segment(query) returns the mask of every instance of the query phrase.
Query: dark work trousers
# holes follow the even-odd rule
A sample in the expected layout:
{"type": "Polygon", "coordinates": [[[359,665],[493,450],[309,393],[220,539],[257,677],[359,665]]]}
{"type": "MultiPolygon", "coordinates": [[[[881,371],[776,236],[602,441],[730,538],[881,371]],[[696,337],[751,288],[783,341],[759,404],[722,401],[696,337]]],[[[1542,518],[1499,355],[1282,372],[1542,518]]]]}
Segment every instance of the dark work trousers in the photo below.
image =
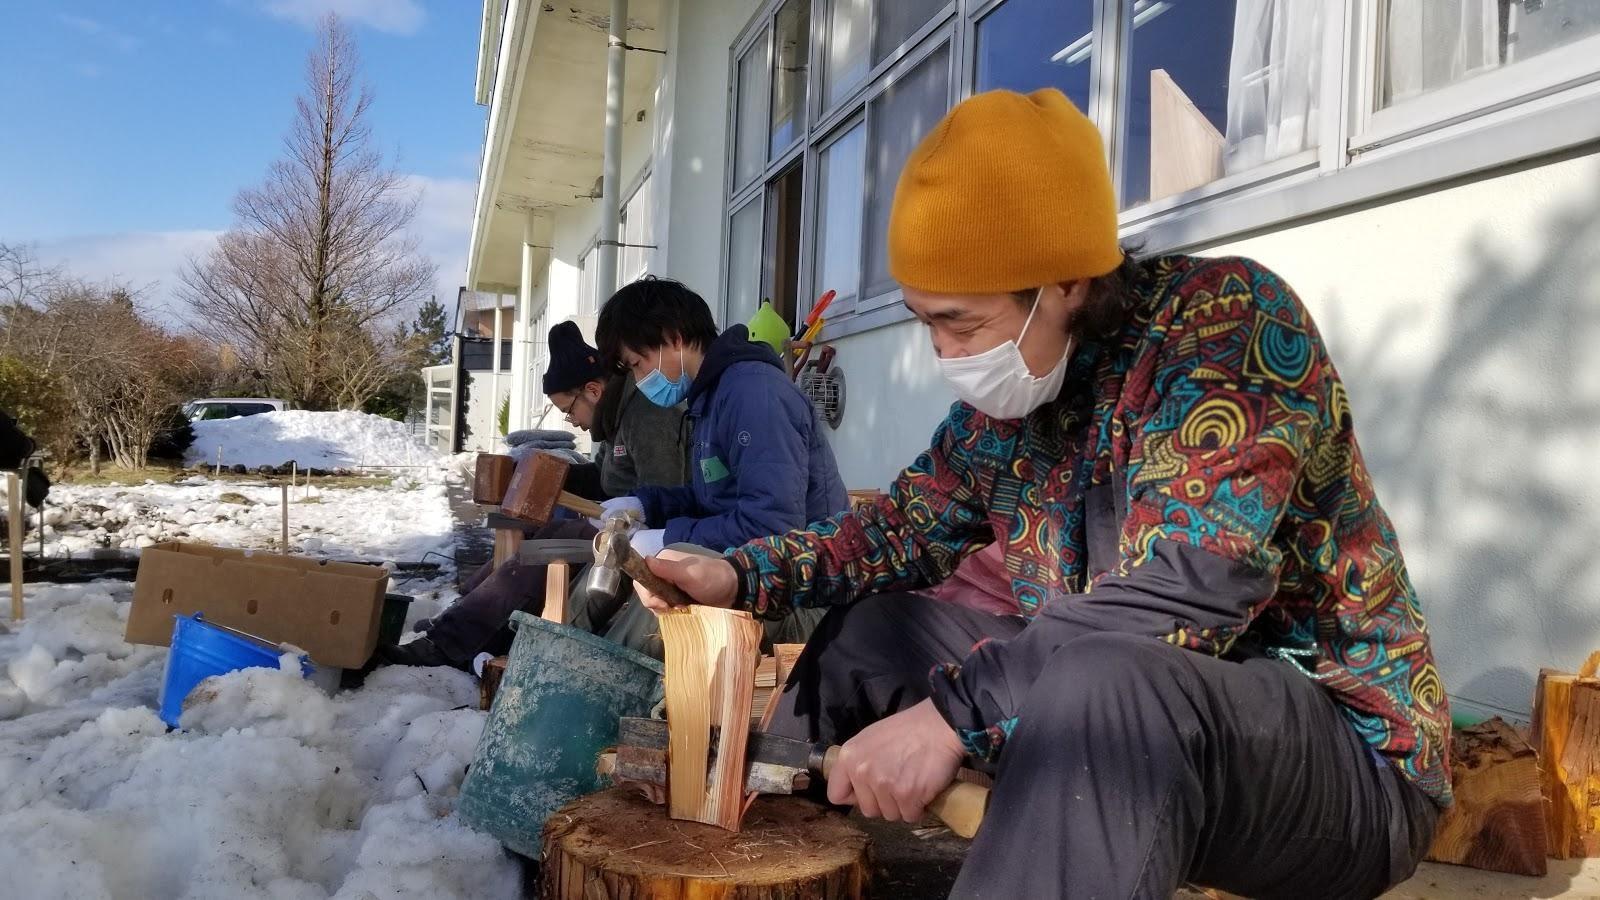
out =
{"type": "MultiPolygon", "coordinates": [[[[1371,898],[1412,873],[1431,840],[1438,808],[1363,742],[1327,693],[1294,665],[1271,658],[1216,659],[1145,637],[1099,632],[1064,644],[1022,696],[1018,723],[1000,754],[990,806],[951,895],[963,898],[1168,898],[1186,881],[1256,898],[1371,898]]],[[[771,729],[791,737],[841,742],[876,720],[927,698],[929,671],[937,663],[961,660],[981,637],[1014,638],[1026,624],[1020,617],[996,617],[907,593],[871,597],[829,613],[799,658],[771,729]]]]}
{"type": "MultiPolygon", "coordinates": [[[[543,565],[525,565],[512,559],[497,567],[487,564],[464,584],[463,595],[427,624],[426,634],[438,649],[457,664],[467,664],[480,652],[502,650],[510,644],[508,622],[512,612],[520,610],[538,616],[543,610],[547,567],[543,565]]],[[[529,536],[528,540],[579,539],[595,535],[595,529],[584,519],[551,522],[529,536]]]]}

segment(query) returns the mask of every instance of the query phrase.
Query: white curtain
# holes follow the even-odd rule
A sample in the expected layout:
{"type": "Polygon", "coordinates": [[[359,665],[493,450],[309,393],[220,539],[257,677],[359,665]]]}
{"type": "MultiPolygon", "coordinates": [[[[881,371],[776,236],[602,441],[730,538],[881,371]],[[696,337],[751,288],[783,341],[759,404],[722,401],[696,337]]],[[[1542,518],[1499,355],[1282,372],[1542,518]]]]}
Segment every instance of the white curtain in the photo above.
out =
{"type": "Polygon", "coordinates": [[[1224,166],[1227,173],[1239,172],[1316,146],[1325,2],[1318,0],[1237,0],[1229,76],[1224,166]]]}
{"type": "Polygon", "coordinates": [[[1385,36],[1382,47],[1379,106],[1386,106],[1449,85],[1499,64],[1499,0],[1389,0],[1383,24],[1385,36]]]}

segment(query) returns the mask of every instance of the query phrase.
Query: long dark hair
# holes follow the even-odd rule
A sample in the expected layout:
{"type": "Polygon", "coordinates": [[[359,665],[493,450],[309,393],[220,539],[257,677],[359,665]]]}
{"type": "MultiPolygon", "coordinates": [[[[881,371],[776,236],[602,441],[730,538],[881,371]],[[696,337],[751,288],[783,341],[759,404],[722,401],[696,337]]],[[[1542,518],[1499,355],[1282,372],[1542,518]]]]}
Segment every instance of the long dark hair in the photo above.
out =
{"type": "MultiPolygon", "coordinates": [[[[1135,288],[1144,274],[1145,261],[1139,254],[1140,246],[1124,246],[1122,262],[1109,273],[1090,279],[1084,305],[1073,320],[1071,330],[1081,338],[1094,339],[1108,339],[1118,334],[1127,322],[1137,302],[1135,288]]],[[[1025,306],[1033,304],[1036,293],[1034,289],[1015,292],[1013,296],[1025,306]]]]}

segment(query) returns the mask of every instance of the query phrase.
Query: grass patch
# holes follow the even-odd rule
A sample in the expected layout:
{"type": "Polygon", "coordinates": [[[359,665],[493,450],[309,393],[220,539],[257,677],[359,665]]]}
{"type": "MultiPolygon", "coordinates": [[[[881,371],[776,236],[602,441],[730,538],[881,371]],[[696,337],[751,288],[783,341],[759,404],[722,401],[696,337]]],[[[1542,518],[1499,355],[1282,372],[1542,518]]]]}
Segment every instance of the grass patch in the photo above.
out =
{"type": "MultiPolygon", "coordinates": [[[[54,483],[78,486],[136,486],[152,480],[158,483],[175,483],[200,473],[174,464],[155,463],[143,470],[131,470],[105,465],[98,474],[91,473],[87,465],[76,465],[50,471],[54,483]]],[[[318,489],[330,488],[337,489],[378,488],[391,486],[395,479],[394,475],[354,475],[350,476],[322,476],[311,478],[311,484],[318,489]]],[[[288,476],[272,477],[251,473],[239,475],[227,471],[217,476],[208,471],[203,473],[210,481],[251,485],[268,485],[289,484],[288,476]]],[[[306,483],[306,476],[302,474],[295,481],[296,488],[306,483]]]]}

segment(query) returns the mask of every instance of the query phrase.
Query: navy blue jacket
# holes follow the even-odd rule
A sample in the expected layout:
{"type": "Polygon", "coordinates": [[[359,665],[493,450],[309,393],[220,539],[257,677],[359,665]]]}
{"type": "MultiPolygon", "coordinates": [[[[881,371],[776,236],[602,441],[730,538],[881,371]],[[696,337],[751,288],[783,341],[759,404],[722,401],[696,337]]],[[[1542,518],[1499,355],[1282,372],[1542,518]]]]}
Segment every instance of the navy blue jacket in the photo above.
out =
{"type": "Polygon", "coordinates": [[[777,355],[768,345],[750,342],[745,325],[729,328],[712,343],[687,395],[691,484],[678,487],[641,486],[634,492],[644,507],[648,528],[665,528],[664,543],[688,542],[720,552],[759,538],[783,533],[847,509],[848,496],[812,405],[787,376],[777,355]]]}

